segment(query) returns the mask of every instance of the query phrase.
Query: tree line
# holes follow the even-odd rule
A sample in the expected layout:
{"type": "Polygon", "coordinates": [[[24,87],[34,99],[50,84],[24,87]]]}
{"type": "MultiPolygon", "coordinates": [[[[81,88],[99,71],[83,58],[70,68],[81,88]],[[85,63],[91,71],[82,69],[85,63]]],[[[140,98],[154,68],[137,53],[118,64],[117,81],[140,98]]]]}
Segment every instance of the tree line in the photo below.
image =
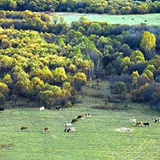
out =
{"type": "Polygon", "coordinates": [[[38,0],[34,1],[26,0],[1,0],[0,5],[0,10],[6,10],[21,11],[30,10],[36,12],[42,12],[46,11],[57,12],[68,12],[89,13],[97,13],[102,14],[106,13],[113,14],[137,14],[156,13],[160,13],[160,3],[159,1],[151,0],[143,1],[145,0],[134,1],[136,0],[98,0],[100,1],[94,0],[87,0],[89,1],[83,0],[38,0]]]}

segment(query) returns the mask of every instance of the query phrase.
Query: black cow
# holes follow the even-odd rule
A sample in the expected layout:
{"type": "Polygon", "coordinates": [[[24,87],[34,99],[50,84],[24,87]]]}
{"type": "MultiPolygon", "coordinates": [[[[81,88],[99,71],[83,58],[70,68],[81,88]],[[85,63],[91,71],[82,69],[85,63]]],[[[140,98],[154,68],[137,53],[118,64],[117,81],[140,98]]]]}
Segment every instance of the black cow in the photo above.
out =
{"type": "Polygon", "coordinates": [[[143,123],[144,126],[149,126],[149,123],[143,123]]]}
{"type": "Polygon", "coordinates": [[[4,111],[6,109],[4,108],[0,108],[0,112],[4,111]]]}
{"type": "Polygon", "coordinates": [[[59,106],[55,107],[56,110],[60,110],[63,109],[59,106]]]}

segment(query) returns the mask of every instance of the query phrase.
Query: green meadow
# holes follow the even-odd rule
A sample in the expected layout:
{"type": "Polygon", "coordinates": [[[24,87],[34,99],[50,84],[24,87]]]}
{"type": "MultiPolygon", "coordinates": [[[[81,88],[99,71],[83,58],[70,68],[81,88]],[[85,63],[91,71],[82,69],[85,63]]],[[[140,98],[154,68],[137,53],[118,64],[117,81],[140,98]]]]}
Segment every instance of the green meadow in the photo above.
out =
{"type": "Polygon", "coordinates": [[[102,22],[107,22],[111,24],[119,24],[136,25],[145,24],[149,26],[154,25],[160,25],[160,14],[147,14],[135,15],[131,14],[127,15],[117,15],[99,14],[87,14],[73,13],[57,12],[58,13],[53,13],[49,14],[51,18],[51,19],[56,15],[58,15],[64,18],[64,20],[67,24],[71,24],[74,21],[79,21],[79,20],[82,16],[87,18],[87,19],[91,21],[102,22]]]}
{"type": "MultiPolygon", "coordinates": [[[[159,137],[160,129],[160,123],[155,123],[153,119],[158,118],[159,114],[151,110],[145,105],[131,104],[128,109],[104,109],[98,109],[98,107],[105,105],[103,98],[98,98],[104,89],[96,89],[86,88],[87,95],[79,98],[81,103],[77,103],[73,108],[65,108],[60,111],[56,110],[49,110],[39,111],[39,108],[12,108],[0,113],[0,160],[74,160],[160,160],[160,135],[159,137]],[[92,117],[86,117],[72,126],[76,127],[76,132],[64,132],[65,124],[68,123],[79,115],[89,113],[90,113],[92,117]],[[139,121],[147,122],[151,123],[149,127],[138,127],[133,124],[129,124],[128,121],[131,118],[135,118],[139,121]],[[21,126],[27,126],[29,127],[28,131],[21,131],[19,130],[21,126]],[[47,133],[43,133],[43,127],[49,127],[50,131],[47,133]],[[120,130],[124,127],[129,128],[131,132],[120,130]]],[[[123,105],[121,104],[113,104],[116,105],[123,105]]]]}

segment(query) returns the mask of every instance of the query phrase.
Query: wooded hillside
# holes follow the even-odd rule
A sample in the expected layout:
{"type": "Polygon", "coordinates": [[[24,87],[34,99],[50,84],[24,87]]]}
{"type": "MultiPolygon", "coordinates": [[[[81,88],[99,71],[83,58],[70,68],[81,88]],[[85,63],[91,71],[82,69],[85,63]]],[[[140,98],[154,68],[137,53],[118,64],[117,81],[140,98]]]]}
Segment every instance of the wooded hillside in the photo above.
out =
{"type": "Polygon", "coordinates": [[[159,110],[160,94],[160,58],[159,54],[160,50],[160,27],[156,26],[151,26],[141,25],[137,26],[119,25],[121,24],[112,25],[105,22],[90,22],[87,18],[83,17],[77,22],[73,22],[69,27],[63,20],[63,18],[56,17],[52,23],[49,17],[45,14],[34,13],[30,11],[19,12],[13,11],[0,11],[0,22],[1,26],[0,31],[0,59],[1,63],[0,84],[0,98],[2,105],[7,100],[15,100],[19,97],[24,97],[30,100],[40,102],[44,105],[50,107],[57,105],[70,106],[76,102],[75,96],[87,82],[96,79],[98,84],[99,79],[108,80],[110,83],[110,94],[107,99],[112,100],[118,98],[118,102],[126,99],[126,92],[132,101],[144,102],[148,102],[153,105],[156,110],[159,110]]]}
{"type": "Polygon", "coordinates": [[[9,10],[20,11],[29,10],[37,12],[47,11],[56,12],[69,12],[90,13],[97,13],[101,14],[105,13],[114,14],[137,14],[156,13],[160,13],[160,3],[159,1],[151,0],[143,1],[145,0],[134,1],[136,0],[98,0],[100,1],[94,0],[44,0],[38,0],[34,1],[26,0],[1,0],[0,5],[0,9],[3,10],[9,10]]]}

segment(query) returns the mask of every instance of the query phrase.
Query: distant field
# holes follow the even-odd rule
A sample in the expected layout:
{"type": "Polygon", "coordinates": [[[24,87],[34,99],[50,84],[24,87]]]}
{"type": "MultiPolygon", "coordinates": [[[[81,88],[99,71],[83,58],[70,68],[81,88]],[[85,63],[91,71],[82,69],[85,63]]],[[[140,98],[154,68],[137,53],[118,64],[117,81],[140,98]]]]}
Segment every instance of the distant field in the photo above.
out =
{"type": "MultiPolygon", "coordinates": [[[[83,97],[83,103],[77,104],[74,108],[62,109],[62,111],[49,110],[41,111],[37,108],[31,109],[27,108],[23,109],[10,109],[0,113],[0,160],[160,160],[159,148],[160,140],[159,134],[160,132],[160,123],[154,123],[153,120],[159,115],[156,112],[150,111],[143,106],[136,105],[130,110],[121,110],[117,111],[109,110],[102,110],[94,109],[91,107],[103,105],[105,103],[94,95],[95,98],[89,96],[83,97]],[[86,113],[91,113],[92,117],[81,120],[76,124],[73,125],[76,127],[76,132],[72,133],[64,133],[65,123],[70,122],[74,118],[81,114],[85,114],[86,113]],[[129,118],[134,118],[146,122],[150,122],[151,127],[137,127],[133,124],[128,124],[129,118]],[[122,127],[127,127],[134,131],[129,133],[123,132],[117,132],[116,130],[122,127]],[[29,126],[29,130],[25,132],[19,131],[19,128],[25,125],[29,126]],[[47,126],[51,129],[49,133],[43,133],[42,129],[47,126]]],[[[93,93],[93,89],[88,89],[87,92],[93,93]]],[[[98,91],[94,94],[98,94],[98,91]]]]}
{"type": "Polygon", "coordinates": [[[160,25],[160,14],[154,14],[136,15],[117,15],[99,14],[88,14],[72,13],[56,12],[58,13],[54,13],[48,14],[52,17],[53,15],[57,15],[62,16],[67,23],[67,24],[71,24],[71,22],[79,20],[81,16],[83,16],[87,17],[88,20],[92,21],[103,22],[107,22],[111,24],[121,24],[136,25],[140,25],[142,23],[146,23],[146,25],[160,25]]]}

